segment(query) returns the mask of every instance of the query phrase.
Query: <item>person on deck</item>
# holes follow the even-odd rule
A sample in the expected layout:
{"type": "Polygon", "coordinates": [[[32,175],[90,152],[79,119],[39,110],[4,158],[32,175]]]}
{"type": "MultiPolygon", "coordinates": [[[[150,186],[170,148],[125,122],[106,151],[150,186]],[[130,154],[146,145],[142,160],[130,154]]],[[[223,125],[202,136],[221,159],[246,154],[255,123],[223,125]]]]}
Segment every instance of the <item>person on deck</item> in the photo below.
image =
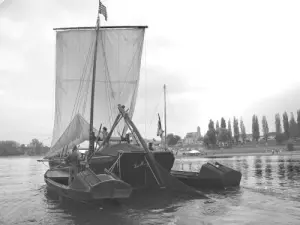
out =
{"type": "Polygon", "coordinates": [[[103,127],[102,132],[102,140],[104,141],[108,135],[107,128],[105,127],[103,127]]]}
{"type": "MultiPolygon", "coordinates": [[[[103,127],[102,132],[102,141],[106,141],[104,140],[106,139],[108,135],[107,128],[105,127],[103,127]]],[[[107,144],[106,142],[104,146],[106,146],[110,143],[108,141],[107,144]]]]}
{"type": "Polygon", "coordinates": [[[150,151],[154,151],[153,144],[154,143],[150,142],[148,143],[148,147],[150,151]]]}
{"type": "Polygon", "coordinates": [[[66,161],[69,165],[70,163],[69,174],[69,185],[72,182],[75,176],[78,172],[79,165],[79,161],[81,160],[80,152],[79,154],[78,149],[76,145],[75,145],[72,150],[72,152],[66,159],[66,161]]]}

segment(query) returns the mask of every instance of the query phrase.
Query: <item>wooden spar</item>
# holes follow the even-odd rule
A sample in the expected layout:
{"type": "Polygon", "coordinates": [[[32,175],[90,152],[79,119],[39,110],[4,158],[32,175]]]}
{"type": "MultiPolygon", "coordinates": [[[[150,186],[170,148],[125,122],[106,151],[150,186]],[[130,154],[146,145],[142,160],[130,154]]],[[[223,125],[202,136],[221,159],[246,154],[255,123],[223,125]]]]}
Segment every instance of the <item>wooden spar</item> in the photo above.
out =
{"type": "MultiPolygon", "coordinates": [[[[149,27],[147,26],[103,26],[99,29],[103,30],[101,29],[145,29],[149,27]]],[[[82,30],[87,30],[96,29],[96,27],[91,27],[92,26],[88,27],[69,27],[57,28],[53,28],[53,30],[82,30]]]]}
{"type": "MultiPolygon", "coordinates": [[[[90,118],[90,125],[89,144],[89,150],[91,155],[94,151],[94,137],[93,126],[94,108],[94,104],[95,86],[96,69],[97,59],[97,53],[98,39],[100,23],[100,16],[98,11],[97,21],[96,36],[94,52],[93,69],[92,82],[91,99],[90,118]]],[[[99,3],[100,5],[100,0],[99,3]]]]}
{"type": "Polygon", "coordinates": [[[166,112],[166,86],[164,83],[164,120],[165,130],[164,134],[165,138],[165,150],[167,150],[167,127],[166,123],[167,125],[166,112]]]}
{"type": "Polygon", "coordinates": [[[132,128],[133,131],[139,140],[145,152],[147,153],[145,157],[149,163],[149,165],[153,171],[157,179],[159,187],[165,187],[164,180],[161,175],[158,168],[156,166],[156,162],[152,152],[150,152],[145,141],[142,137],[138,130],[128,115],[128,114],[120,104],[119,103],[118,108],[124,119],[127,125],[132,128]]]}

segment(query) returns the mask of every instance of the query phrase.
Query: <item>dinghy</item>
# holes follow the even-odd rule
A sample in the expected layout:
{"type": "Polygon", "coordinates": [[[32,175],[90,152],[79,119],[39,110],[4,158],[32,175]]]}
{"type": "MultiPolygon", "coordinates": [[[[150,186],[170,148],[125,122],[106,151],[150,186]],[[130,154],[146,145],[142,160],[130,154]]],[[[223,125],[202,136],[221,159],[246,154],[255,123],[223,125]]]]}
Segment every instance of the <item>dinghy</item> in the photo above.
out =
{"type": "Polygon", "coordinates": [[[101,200],[106,199],[121,199],[130,197],[132,190],[131,186],[112,174],[109,173],[105,174],[96,174],[88,168],[76,174],[70,185],[69,182],[69,175],[68,168],[63,169],[50,169],[45,173],[44,178],[46,183],[50,189],[56,192],[61,196],[69,198],[74,200],[86,202],[92,202],[101,200]]]}

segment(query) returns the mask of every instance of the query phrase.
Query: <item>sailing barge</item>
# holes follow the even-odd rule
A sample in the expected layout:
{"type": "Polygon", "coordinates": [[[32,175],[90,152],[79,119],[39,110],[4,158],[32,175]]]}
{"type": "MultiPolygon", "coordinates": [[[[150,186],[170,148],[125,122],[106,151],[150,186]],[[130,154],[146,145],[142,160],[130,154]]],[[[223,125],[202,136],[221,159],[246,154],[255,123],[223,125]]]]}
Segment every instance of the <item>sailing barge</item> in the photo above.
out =
{"type": "Polygon", "coordinates": [[[201,198],[205,197],[202,193],[184,184],[169,173],[175,158],[171,152],[155,153],[150,152],[143,138],[132,121],[138,91],[143,43],[146,26],[130,26],[100,27],[100,14],[104,15],[107,20],[107,14],[105,6],[99,1],[99,8],[96,27],[60,28],[56,29],[56,79],[55,102],[55,118],[51,148],[46,158],[51,166],[44,176],[45,181],[48,187],[60,195],[77,201],[97,201],[105,199],[116,199],[129,198],[133,191],[143,189],[166,189],[188,193],[201,198]],[[54,157],[65,149],[69,150],[85,141],[89,142],[88,150],[72,180],[68,179],[70,166],[61,163],[62,159],[58,159],[54,157]],[[128,132],[132,135],[139,147],[129,143],[110,144],[111,138],[119,136],[122,141],[128,132]],[[102,124],[108,126],[110,131],[105,139],[100,143],[95,141],[99,135],[102,124]],[[98,131],[94,126],[100,127],[98,131]]]}

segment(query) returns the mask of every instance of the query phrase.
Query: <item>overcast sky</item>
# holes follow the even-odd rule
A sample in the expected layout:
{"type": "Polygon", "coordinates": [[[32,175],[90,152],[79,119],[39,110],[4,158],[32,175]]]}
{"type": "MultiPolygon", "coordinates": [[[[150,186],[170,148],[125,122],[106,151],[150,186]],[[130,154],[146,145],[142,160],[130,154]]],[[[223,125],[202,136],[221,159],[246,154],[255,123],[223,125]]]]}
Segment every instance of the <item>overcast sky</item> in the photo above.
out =
{"type": "MultiPolygon", "coordinates": [[[[299,109],[300,79],[300,1],[253,0],[249,1],[212,0],[208,1],[196,0],[181,1],[173,0],[105,0],[108,13],[108,21],[101,20],[102,25],[148,25],[146,32],[142,63],[141,79],[134,121],[140,129],[141,133],[149,138],[156,136],[157,112],[163,114],[163,84],[167,84],[168,94],[168,131],[183,136],[187,132],[196,131],[196,127],[200,125],[202,134],[206,132],[209,119],[218,120],[224,115],[226,121],[234,116],[244,119],[247,133],[251,133],[251,115],[257,113],[260,121],[263,114],[267,116],[271,130],[274,128],[274,113],[295,112],[299,109]]],[[[29,143],[32,138],[38,138],[48,144],[51,138],[54,121],[55,36],[54,27],[76,26],[90,26],[95,24],[98,4],[98,0],[0,0],[0,140],[12,139],[24,143],[29,143]]]]}

